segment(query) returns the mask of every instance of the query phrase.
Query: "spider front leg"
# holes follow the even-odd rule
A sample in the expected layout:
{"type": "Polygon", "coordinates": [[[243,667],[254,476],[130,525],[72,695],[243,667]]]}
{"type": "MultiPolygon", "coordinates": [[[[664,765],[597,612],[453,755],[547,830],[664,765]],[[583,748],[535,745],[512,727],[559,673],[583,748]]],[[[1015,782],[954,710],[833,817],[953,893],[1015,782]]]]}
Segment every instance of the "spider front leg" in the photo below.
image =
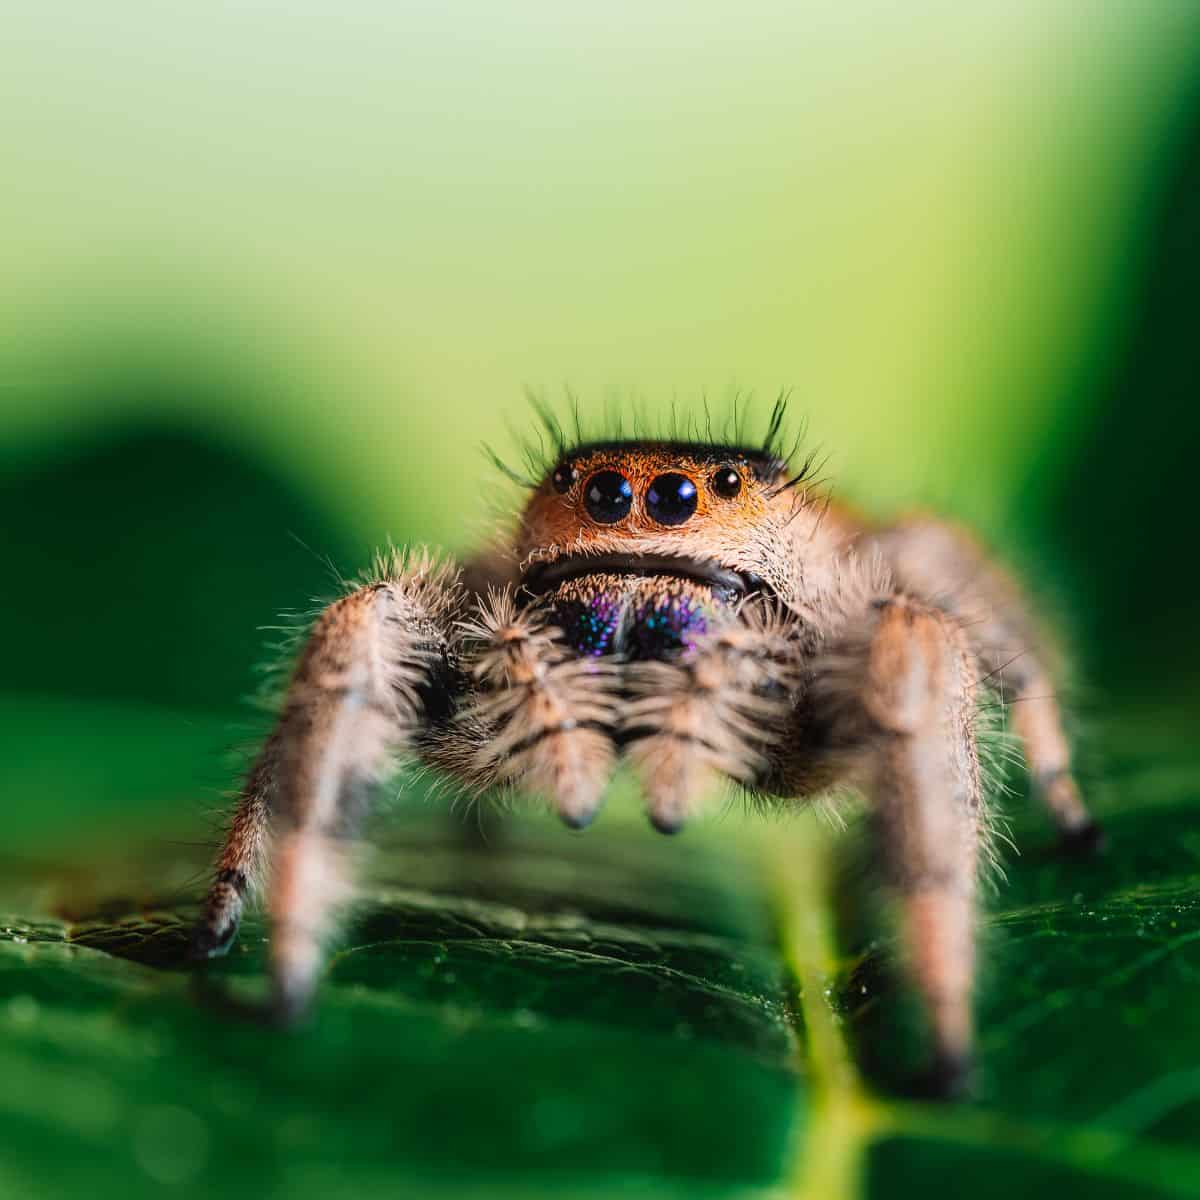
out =
{"type": "Polygon", "coordinates": [[[628,664],[623,678],[629,700],[623,705],[621,731],[628,757],[642,785],[650,821],[659,832],[674,834],[701,808],[708,795],[723,777],[750,787],[769,772],[771,748],[783,735],[798,674],[797,657],[785,620],[768,612],[745,604],[734,621],[702,637],[676,658],[628,664]]]}
{"type": "Polygon", "coordinates": [[[380,566],[377,579],[333,604],[318,618],[292,678],[277,726],[247,780],[193,944],[197,958],[224,952],[234,939],[245,894],[260,878],[270,858],[268,904],[272,928],[271,963],[274,1010],[283,1019],[293,1018],[307,1006],[320,968],[322,941],[351,887],[353,841],[374,786],[423,728],[428,702],[449,684],[454,622],[461,602],[456,575],[421,556],[407,561],[395,557],[380,566]]]}
{"type": "Polygon", "coordinates": [[[548,623],[540,609],[520,609],[511,589],[492,589],[477,601],[470,618],[461,623],[463,673],[471,679],[471,691],[454,719],[422,748],[425,761],[454,775],[474,795],[499,787],[519,787],[547,798],[566,825],[583,829],[595,817],[616,758],[613,737],[617,716],[619,672],[614,664],[578,654],[565,644],[560,628],[548,623]]]}
{"type": "Polygon", "coordinates": [[[876,603],[865,637],[833,648],[817,661],[817,700],[829,723],[822,737],[867,792],[886,881],[898,901],[901,937],[914,984],[923,1002],[932,1039],[932,1067],[924,1086],[942,1096],[962,1092],[969,1082],[972,1040],[971,994],[973,977],[976,880],[983,832],[981,780],[974,728],[974,665],[962,630],[945,614],[899,594],[876,603]]]}
{"type": "Polygon", "coordinates": [[[260,888],[270,847],[271,818],[278,771],[280,733],[278,729],[267,741],[246,778],[216,866],[215,877],[206,896],[202,917],[193,931],[190,957],[201,960],[226,954],[236,937],[247,896],[260,888]]]}

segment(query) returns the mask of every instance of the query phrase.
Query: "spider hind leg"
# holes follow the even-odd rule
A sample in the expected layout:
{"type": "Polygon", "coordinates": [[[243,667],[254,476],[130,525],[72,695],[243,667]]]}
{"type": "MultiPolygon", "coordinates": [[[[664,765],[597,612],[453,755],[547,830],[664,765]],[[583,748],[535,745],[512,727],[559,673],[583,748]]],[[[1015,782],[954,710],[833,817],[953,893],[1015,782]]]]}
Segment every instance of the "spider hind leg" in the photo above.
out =
{"type": "Polygon", "coordinates": [[[917,516],[874,534],[869,542],[881,551],[901,585],[951,615],[962,625],[981,666],[981,676],[1009,708],[1012,727],[1022,745],[1032,784],[1058,829],[1061,845],[1071,853],[1086,853],[1104,848],[1103,831],[1084,803],[1073,773],[1071,749],[1064,731],[1062,709],[1055,692],[1054,649],[1040,630],[1031,606],[1013,579],[986,555],[970,535],[945,521],[917,516]]]}
{"type": "Polygon", "coordinates": [[[948,1097],[962,1093],[970,1079],[973,1036],[971,1002],[975,954],[975,904],[978,872],[987,833],[976,732],[976,666],[962,629],[948,615],[900,593],[874,603],[861,621],[816,656],[811,703],[823,726],[818,736],[827,765],[841,779],[861,789],[868,798],[871,827],[886,886],[895,903],[901,952],[925,1016],[931,1042],[930,1069],[915,1085],[916,1091],[948,1097]]]}

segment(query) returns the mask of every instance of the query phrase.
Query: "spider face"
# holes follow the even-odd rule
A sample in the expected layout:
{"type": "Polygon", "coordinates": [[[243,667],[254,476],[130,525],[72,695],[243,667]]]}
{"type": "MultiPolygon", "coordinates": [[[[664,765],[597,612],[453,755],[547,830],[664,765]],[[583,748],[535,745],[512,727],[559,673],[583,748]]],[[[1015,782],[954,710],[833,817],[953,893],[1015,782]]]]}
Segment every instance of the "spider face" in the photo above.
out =
{"type": "Polygon", "coordinates": [[[688,645],[750,592],[789,595],[795,555],[790,554],[784,529],[793,510],[794,497],[781,488],[784,464],[763,452],[738,447],[667,442],[613,442],[584,445],[564,455],[534,493],[523,515],[521,550],[525,593],[545,598],[574,648],[593,656],[617,652],[632,658],[660,658],[688,645]]]}

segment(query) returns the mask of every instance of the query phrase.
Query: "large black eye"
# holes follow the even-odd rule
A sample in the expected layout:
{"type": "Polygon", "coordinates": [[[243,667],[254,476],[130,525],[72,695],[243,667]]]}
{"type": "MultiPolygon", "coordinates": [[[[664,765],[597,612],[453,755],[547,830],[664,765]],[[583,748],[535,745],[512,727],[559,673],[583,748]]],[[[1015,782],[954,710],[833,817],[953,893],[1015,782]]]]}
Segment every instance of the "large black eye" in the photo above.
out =
{"type": "Polygon", "coordinates": [[[651,517],[660,524],[672,526],[684,523],[695,511],[697,503],[697,490],[695,484],[686,476],[676,473],[667,473],[654,478],[646,494],[646,508],[651,517]]]}
{"type": "Polygon", "coordinates": [[[555,469],[552,476],[552,482],[555,490],[561,494],[567,492],[578,479],[578,471],[569,463],[561,463],[555,469]]]}
{"type": "Polygon", "coordinates": [[[597,472],[588,482],[585,497],[585,504],[588,512],[596,521],[606,524],[612,524],[622,519],[631,509],[633,491],[630,482],[620,473],[610,470],[597,472]]]}
{"type": "Polygon", "coordinates": [[[726,466],[718,469],[711,478],[711,485],[714,491],[720,496],[727,499],[732,498],[738,494],[742,485],[741,475],[731,467],[726,466]]]}

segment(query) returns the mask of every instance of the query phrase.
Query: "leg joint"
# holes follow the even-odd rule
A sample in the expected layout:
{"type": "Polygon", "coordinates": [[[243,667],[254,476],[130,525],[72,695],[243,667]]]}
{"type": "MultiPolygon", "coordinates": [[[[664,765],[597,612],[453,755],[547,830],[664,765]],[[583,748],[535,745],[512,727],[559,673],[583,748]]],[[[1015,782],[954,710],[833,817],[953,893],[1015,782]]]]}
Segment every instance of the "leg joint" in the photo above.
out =
{"type": "Polygon", "coordinates": [[[216,883],[230,886],[236,891],[239,897],[244,897],[248,886],[248,880],[244,871],[234,868],[226,868],[219,871],[216,876],[216,883]]]}

